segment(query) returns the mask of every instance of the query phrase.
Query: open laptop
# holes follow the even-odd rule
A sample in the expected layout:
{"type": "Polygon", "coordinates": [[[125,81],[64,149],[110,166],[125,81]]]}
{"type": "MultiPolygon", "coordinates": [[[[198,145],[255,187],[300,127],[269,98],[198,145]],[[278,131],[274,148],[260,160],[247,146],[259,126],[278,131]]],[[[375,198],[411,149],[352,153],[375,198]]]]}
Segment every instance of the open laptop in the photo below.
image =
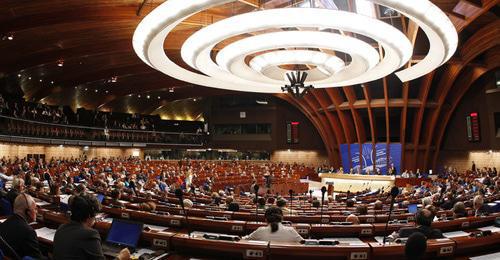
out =
{"type": "Polygon", "coordinates": [[[408,207],[408,212],[412,214],[415,214],[416,213],[418,209],[417,204],[409,204],[408,207]]]}
{"type": "Polygon", "coordinates": [[[108,233],[106,241],[103,243],[102,247],[104,255],[114,257],[116,257],[123,248],[127,247],[132,254],[136,248],[143,229],[143,223],[126,220],[117,219],[113,219],[111,227],[108,233]]]}

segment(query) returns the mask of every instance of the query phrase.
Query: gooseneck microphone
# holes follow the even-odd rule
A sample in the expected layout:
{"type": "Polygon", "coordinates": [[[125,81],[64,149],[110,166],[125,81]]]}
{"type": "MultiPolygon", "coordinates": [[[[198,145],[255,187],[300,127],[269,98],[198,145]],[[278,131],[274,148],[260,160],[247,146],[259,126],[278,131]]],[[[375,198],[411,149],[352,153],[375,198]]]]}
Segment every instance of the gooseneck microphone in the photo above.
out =
{"type": "Polygon", "coordinates": [[[255,222],[256,221],[257,223],[258,219],[258,194],[259,188],[260,188],[258,184],[255,184],[253,188],[254,189],[255,197],[256,214],[255,222]]]}
{"type": "Polygon", "coordinates": [[[183,193],[182,189],[179,188],[174,191],[175,192],[175,196],[179,199],[179,204],[181,207],[183,213],[185,217],[187,230],[188,230],[188,235],[190,238],[190,229],[187,212],[186,211],[184,205],[183,197],[183,193]]]}
{"type": "Polygon", "coordinates": [[[323,209],[325,194],[327,190],[328,189],[324,186],[322,186],[321,191],[322,195],[321,206],[320,215],[321,223],[323,223],[322,218],[323,220],[323,209]]]}
{"type": "Polygon", "coordinates": [[[389,222],[391,218],[391,215],[392,213],[395,200],[395,199],[399,194],[399,188],[395,186],[393,187],[392,187],[390,192],[391,200],[389,213],[387,222],[386,223],[384,234],[383,242],[384,246],[386,241],[387,235],[387,231],[389,222]]]}
{"type": "Polygon", "coordinates": [[[295,192],[291,189],[289,190],[290,200],[290,207],[289,214],[291,217],[292,213],[293,199],[293,192],[295,192]]]}

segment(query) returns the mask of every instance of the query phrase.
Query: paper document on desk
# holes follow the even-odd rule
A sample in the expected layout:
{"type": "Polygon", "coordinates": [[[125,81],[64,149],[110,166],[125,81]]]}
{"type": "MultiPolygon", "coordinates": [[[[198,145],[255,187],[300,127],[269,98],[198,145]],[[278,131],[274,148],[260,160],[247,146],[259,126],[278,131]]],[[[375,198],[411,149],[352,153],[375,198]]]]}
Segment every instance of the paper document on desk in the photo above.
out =
{"type": "MultiPolygon", "coordinates": [[[[381,236],[375,236],[374,239],[381,244],[383,243],[383,238],[385,237],[381,236]]],[[[390,240],[388,239],[385,241],[387,242],[390,240]]]]}
{"type": "Polygon", "coordinates": [[[56,234],[56,229],[46,228],[48,227],[43,227],[39,229],[37,229],[35,230],[38,237],[39,237],[43,238],[52,242],[54,240],[55,232],[56,234]]]}
{"type": "Polygon", "coordinates": [[[36,204],[36,205],[40,207],[47,206],[45,205],[50,205],[50,203],[45,201],[38,201],[34,203],[36,204]]]}
{"type": "Polygon", "coordinates": [[[478,228],[478,230],[485,231],[491,231],[492,233],[496,232],[500,232],[500,228],[499,227],[491,226],[486,226],[488,227],[484,227],[478,228]]]}
{"type": "Polygon", "coordinates": [[[168,229],[168,227],[161,226],[148,224],[144,224],[144,227],[148,227],[150,230],[161,231],[168,229]]]}
{"type": "Polygon", "coordinates": [[[455,231],[453,232],[449,232],[443,233],[443,236],[447,238],[452,238],[456,237],[469,236],[470,234],[470,233],[462,231],[455,231]]]}
{"type": "Polygon", "coordinates": [[[4,218],[6,219],[0,219],[0,223],[2,223],[6,221],[8,219],[4,218]]]}

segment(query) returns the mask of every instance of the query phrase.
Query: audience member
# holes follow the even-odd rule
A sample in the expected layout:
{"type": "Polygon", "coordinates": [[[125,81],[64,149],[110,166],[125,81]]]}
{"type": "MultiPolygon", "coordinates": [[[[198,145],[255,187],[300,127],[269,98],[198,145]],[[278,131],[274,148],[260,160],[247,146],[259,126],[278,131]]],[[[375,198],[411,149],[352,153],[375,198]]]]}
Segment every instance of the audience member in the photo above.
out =
{"type": "MultiPolygon", "coordinates": [[[[73,259],[105,259],[101,245],[101,239],[99,234],[93,227],[95,223],[95,217],[100,209],[99,203],[96,198],[90,195],[75,196],[70,206],[71,210],[71,222],[60,226],[55,234],[54,241],[54,260],[73,259]]],[[[130,259],[130,254],[127,248],[120,252],[119,259],[130,259]]]]}
{"type": "Polygon", "coordinates": [[[442,238],[443,236],[440,230],[431,228],[431,225],[433,220],[433,216],[432,212],[427,209],[422,209],[416,212],[416,227],[407,227],[399,229],[399,237],[408,237],[412,234],[416,232],[420,232],[430,239],[442,238]]]}
{"type": "Polygon", "coordinates": [[[252,233],[243,239],[250,240],[270,241],[279,242],[301,242],[302,238],[293,227],[284,226],[282,223],[283,215],[282,211],[277,207],[272,206],[265,210],[265,216],[267,223],[268,221],[268,226],[264,227],[260,227],[252,233]]]}
{"type": "Polygon", "coordinates": [[[425,235],[419,232],[415,232],[409,236],[407,241],[405,245],[405,255],[407,259],[412,260],[420,260],[424,258],[425,253],[427,249],[427,239],[425,235]]]}
{"type": "MultiPolygon", "coordinates": [[[[36,220],[37,207],[34,200],[31,196],[21,192],[16,198],[13,204],[14,214],[7,218],[7,220],[0,225],[0,234],[19,257],[23,257],[28,256],[37,259],[42,258],[40,251],[36,233],[32,227],[28,224],[36,220]]],[[[15,259],[16,256],[2,244],[2,250],[6,255],[15,259]]]]}

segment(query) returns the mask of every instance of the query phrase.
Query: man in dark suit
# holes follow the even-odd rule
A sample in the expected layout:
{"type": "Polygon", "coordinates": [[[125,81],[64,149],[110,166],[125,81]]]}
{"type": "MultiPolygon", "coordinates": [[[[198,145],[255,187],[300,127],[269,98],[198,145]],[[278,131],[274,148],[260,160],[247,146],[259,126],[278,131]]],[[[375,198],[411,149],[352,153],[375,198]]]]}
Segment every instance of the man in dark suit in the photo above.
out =
{"type": "Polygon", "coordinates": [[[438,229],[433,229],[431,226],[434,217],[431,211],[427,209],[420,209],[416,214],[416,227],[401,228],[399,231],[399,237],[408,237],[415,232],[419,232],[425,235],[429,239],[443,238],[442,232],[438,229]]]}
{"type": "MultiPolygon", "coordinates": [[[[19,257],[29,256],[38,259],[42,257],[40,251],[36,233],[29,223],[35,221],[37,210],[35,202],[31,196],[21,192],[14,201],[14,214],[9,217],[5,222],[0,225],[0,234],[12,249],[16,252],[19,257]]],[[[2,243],[1,247],[6,256],[15,257],[11,251],[2,243]]]]}
{"type": "MultiPolygon", "coordinates": [[[[91,195],[86,194],[75,196],[70,204],[71,212],[71,222],[60,226],[55,234],[54,241],[54,260],[65,259],[105,259],[101,245],[101,239],[99,234],[93,227],[95,223],[95,217],[100,208],[99,202],[91,195]]],[[[123,249],[117,259],[130,259],[130,253],[127,249],[123,249]]]]}

